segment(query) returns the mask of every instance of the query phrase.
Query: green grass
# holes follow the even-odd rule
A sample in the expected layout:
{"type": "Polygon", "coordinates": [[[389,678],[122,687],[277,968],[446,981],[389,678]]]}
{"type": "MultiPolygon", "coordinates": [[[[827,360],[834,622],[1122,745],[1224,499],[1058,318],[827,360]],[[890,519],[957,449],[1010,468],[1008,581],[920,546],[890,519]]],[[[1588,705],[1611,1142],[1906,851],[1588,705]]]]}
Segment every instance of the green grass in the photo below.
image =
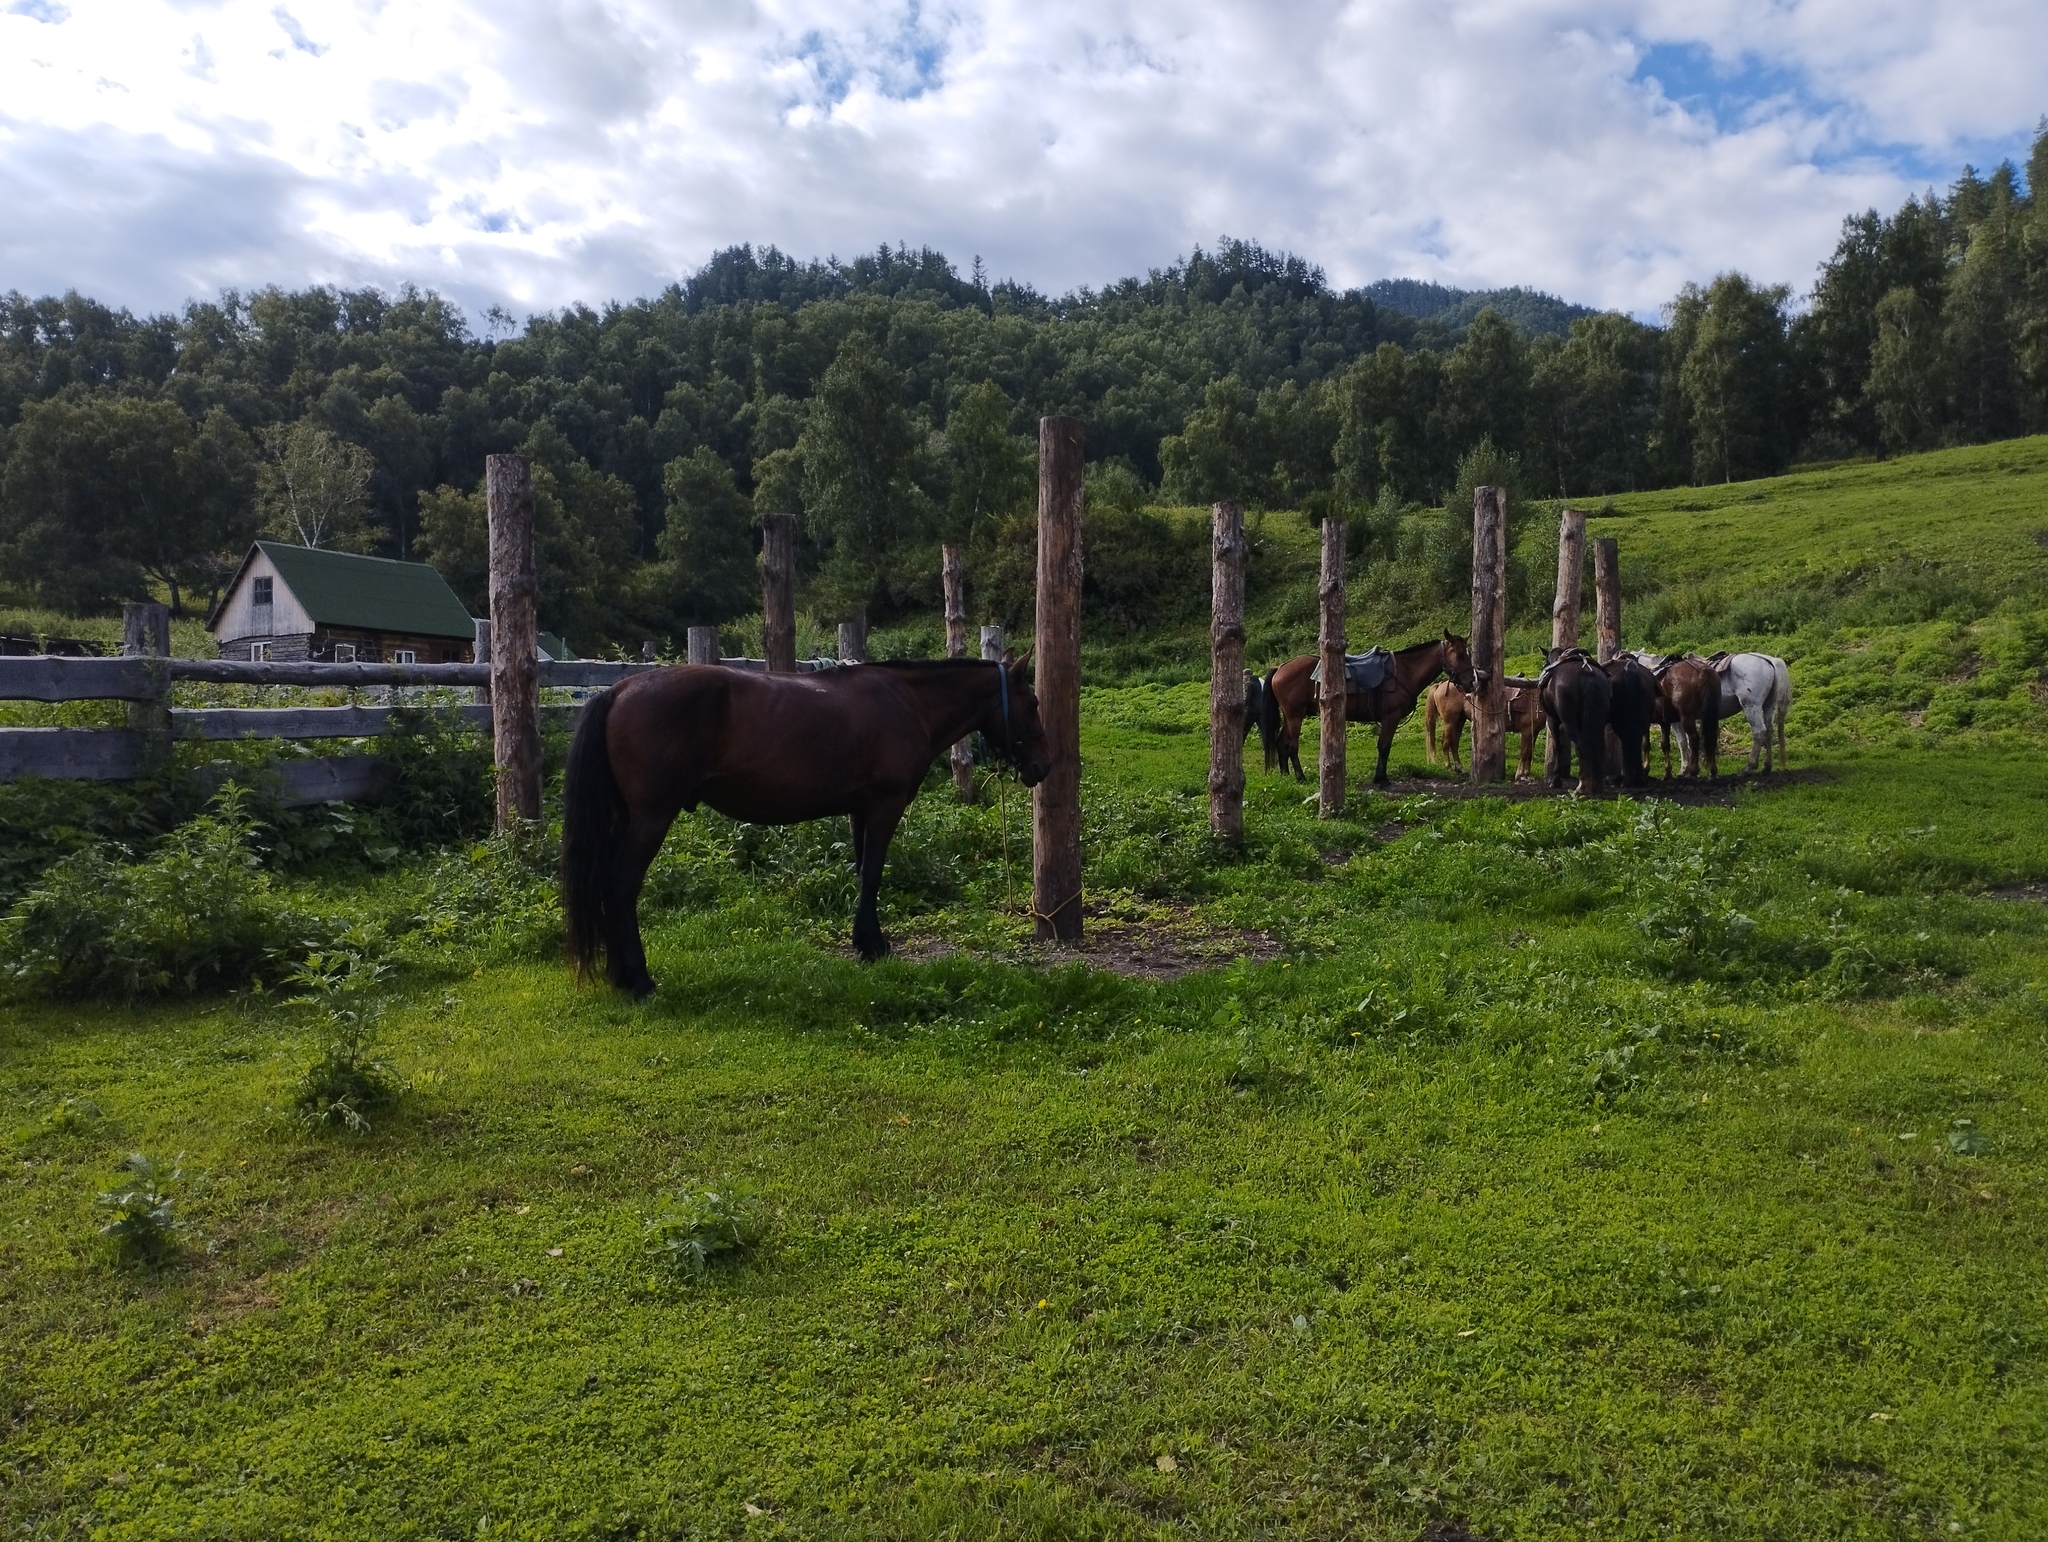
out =
{"type": "MultiPolygon", "coordinates": [[[[345,920],[397,967],[378,1050],[413,1086],[366,1136],[309,1129],[291,1101],[332,1034],[273,990],[130,1008],[21,999],[0,1006],[0,1529],[20,1537],[1386,1537],[1408,1542],[1453,1516],[1488,1538],[2035,1538],[2048,1528],[2048,1273],[2048,907],[1988,891],[2048,879],[2042,720],[2019,703],[2043,662],[2029,631],[2042,586],[2027,573],[1982,605],[1927,619],[1802,622],[1792,751],[1821,778],[1708,805],[1355,796],[1347,819],[1315,821],[1299,785],[1252,771],[1242,856],[1205,837],[1205,686],[1154,680],[1091,688],[1083,698],[1091,931],[1115,921],[1222,947],[1255,932],[1263,955],[1160,983],[1045,957],[1024,940],[1025,802],[960,809],[933,783],[894,850],[883,921],[914,956],[863,969],[850,959],[837,826],[758,832],[705,815],[682,821],[655,873],[649,947],[663,990],[643,1007],[575,986],[547,950],[542,871],[491,854],[277,880],[291,903],[345,920]],[[115,1262],[94,1204],[133,1149],[180,1167],[178,1257],[159,1272],[115,1262]],[[650,1252],[648,1227],[686,1192],[730,1188],[766,1215],[764,1240],[693,1275],[650,1252]],[[1990,662],[1952,682],[1958,635],[1990,662]]],[[[1638,545],[1684,541],[1682,502],[1742,489],[1623,502],[1638,545]]],[[[1905,466],[1848,469],[1810,498],[1883,498],[1905,466]]],[[[1929,502],[1928,520],[1988,518],[1983,487],[1929,502]]],[[[1412,724],[1393,768],[1421,767],[1412,724]]]]}

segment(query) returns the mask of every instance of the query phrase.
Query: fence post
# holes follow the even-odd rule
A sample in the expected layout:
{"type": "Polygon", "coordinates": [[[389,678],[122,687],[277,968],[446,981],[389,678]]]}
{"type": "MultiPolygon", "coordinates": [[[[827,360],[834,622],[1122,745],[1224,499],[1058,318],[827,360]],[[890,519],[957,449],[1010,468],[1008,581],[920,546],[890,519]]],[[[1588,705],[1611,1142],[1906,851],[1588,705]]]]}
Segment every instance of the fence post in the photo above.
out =
{"type": "Polygon", "coordinates": [[[1082,882],[1078,732],[1085,429],[1078,417],[1050,416],[1041,419],[1035,638],[1035,687],[1051,768],[1033,794],[1034,885],[1032,907],[1038,939],[1078,942],[1082,933],[1082,882]]]}
{"type": "Polygon", "coordinates": [[[1476,676],[1472,712],[1473,744],[1469,778],[1475,785],[1505,780],[1506,695],[1504,649],[1505,609],[1505,489],[1498,487],[1475,488],[1472,589],[1471,651],[1476,676]]]}
{"type": "MultiPolygon", "coordinates": [[[[168,762],[171,744],[170,685],[167,671],[158,665],[149,672],[154,693],[150,698],[127,702],[126,715],[128,729],[140,738],[142,768],[149,770],[168,762]]],[[[169,606],[153,602],[128,602],[123,607],[123,655],[164,659],[169,658],[169,606]]]]}
{"type": "MultiPolygon", "coordinates": [[[[1552,649],[1562,650],[1579,647],[1581,633],[1580,618],[1582,595],[1586,515],[1583,511],[1566,509],[1561,512],[1557,574],[1553,610],[1552,649]]],[[[1545,779],[1555,774],[1557,750],[1553,735],[1545,731],[1545,779]]]]}
{"type": "Polygon", "coordinates": [[[1324,818],[1339,817],[1343,812],[1345,796],[1347,717],[1345,578],[1346,521],[1327,516],[1321,526],[1321,546],[1318,711],[1320,719],[1318,815],[1324,818]]]}
{"type": "Polygon", "coordinates": [[[489,597],[492,633],[491,681],[494,754],[497,776],[497,826],[502,832],[541,818],[542,749],[539,722],[537,591],[533,539],[534,497],[530,463],[523,455],[495,454],[486,458],[487,515],[489,540],[489,597]]]}
{"type": "MultiPolygon", "coordinates": [[[[966,658],[966,616],[964,566],[960,546],[954,542],[942,546],[942,579],[947,657],[966,658]]],[[[974,802],[975,792],[971,742],[967,738],[953,744],[950,753],[951,772],[957,796],[962,803],[974,802]]]]}
{"type": "Polygon", "coordinates": [[[1621,599],[1618,566],[1618,542],[1616,537],[1602,537],[1595,541],[1595,570],[1597,658],[1603,664],[1611,660],[1620,650],[1621,628],[1621,599]]]}
{"type": "Polygon", "coordinates": [[[1246,544],[1241,503],[1219,501],[1212,506],[1212,665],[1210,714],[1209,818],[1212,835],[1231,844],[1241,844],[1244,832],[1243,800],[1245,783],[1243,752],[1246,703],[1244,676],[1245,628],[1244,617],[1246,544]]]}
{"type": "Polygon", "coordinates": [[[857,609],[853,619],[838,623],[838,657],[841,662],[866,662],[867,625],[865,607],[857,609]]]}
{"type": "MultiPolygon", "coordinates": [[[[492,623],[487,619],[473,618],[475,634],[472,663],[488,666],[492,660],[492,623]]],[[[479,705],[490,706],[491,692],[488,685],[473,687],[473,701],[479,705]]]]}
{"type": "Polygon", "coordinates": [[[716,665],[719,661],[719,635],[716,626],[693,626],[686,629],[687,662],[693,665],[716,665]]]}
{"type": "Polygon", "coordinates": [[[999,661],[1003,658],[1006,645],[1004,628],[997,624],[980,628],[980,653],[984,660],[999,661]]]}
{"type": "Polygon", "coordinates": [[[760,559],[763,591],[763,643],[767,671],[774,673],[794,673],[796,668],[794,595],[796,516],[784,513],[769,513],[762,517],[763,545],[760,559]]]}

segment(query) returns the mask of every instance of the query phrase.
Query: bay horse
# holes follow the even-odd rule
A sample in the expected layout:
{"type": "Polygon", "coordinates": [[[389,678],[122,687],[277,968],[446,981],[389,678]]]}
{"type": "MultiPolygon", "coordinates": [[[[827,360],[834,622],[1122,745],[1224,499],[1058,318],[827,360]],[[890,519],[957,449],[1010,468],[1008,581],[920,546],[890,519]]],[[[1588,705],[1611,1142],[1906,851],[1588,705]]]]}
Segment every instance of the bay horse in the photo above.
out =
{"type": "Polygon", "coordinates": [[[933,762],[958,740],[979,731],[996,754],[1015,765],[1025,786],[1036,786],[1050,770],[1050,751],[1022,659],[874,662],[810,674],[757,674],[715,665],[678,666],[631,677],[591,698],[580,713],[566,768],[560,881],[570,959],[580,979],[594,975],[602,951],[611,985],[641,997],[653,992],[636,911],[645,875],[677,814],[704,806],[748,823],[782,825],[842,814],[849,819],[860,890],[851,939],[864,962],[889,951],[877,917],[877,896],[888,845],[933,762]]]}
{"type": "MultiPolygon", "coordinates": [[[[1439,675],[1446,675],[1467,691],[1475,685],[1468,640],[1446,631],[1441,637],[1394,651],[1391,676],[1372,691],[1347,690],[1346,722],[1377,722],[1379,730],[1374,785],[1387,785],[1387,761],[1398,725],[1412,712],[1423,689],[1439,675]]],[[[1297,781],[1306,781],[1299,758],[1300,727],[1305,718],[1317,714],[1318,686],[1311,678],[1318,660],[1315,655],[1297,657],[1277,667],[1267,678],[1269,696],[1282,721],[1278,742],[1282,771],[1291,763],[1297,781]]]]}
{"type": "Polygon", "coordinates": [[[1649,783],[1645,761],[1649,736],[1661,698],[1655,675],[1630,653],[1620,653],[1602,667],[1611,684],[1608,721],[1619,744],[1624,786],[1641,787],[1649,783]]]}
{"type": "Polygon", "coordinates": [[[1707,661],[1694,655],[1674,654],[1663,656],[1638,651],[1635,655],[1657,678],[1660,701],[1656,721],[1662,732],[1666,780],[1671,779],[1671,730],[1675,726],[1679,731],[1681,775],[1694,778],[1700,774],[1703,759],[1712,754],[1716,761],[1721,717],[1721,695],[1719,683],[1707,661]]]}

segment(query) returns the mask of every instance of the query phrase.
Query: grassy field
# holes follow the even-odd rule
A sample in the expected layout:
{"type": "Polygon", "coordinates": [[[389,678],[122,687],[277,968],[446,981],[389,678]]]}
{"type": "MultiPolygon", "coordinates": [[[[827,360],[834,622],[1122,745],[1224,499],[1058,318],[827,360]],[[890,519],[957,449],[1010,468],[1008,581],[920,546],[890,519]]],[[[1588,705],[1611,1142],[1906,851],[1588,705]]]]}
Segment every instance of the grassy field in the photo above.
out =
{"type": "MultiPolygon", "coordinates": [[[[643,1007],[575,987],[549,952],[544,866],[502,849],[276,878],[276,895],[390,964],[381,1041],[412,1090],[365,1135],[309,1129],[290,1103],[325,1034],[281,986],[120,1007],[19,993],[0,1009],[0,1529],[18,1537],[1389,1537],[1625,1537],[2034,1538],[2047,1531],[2048,911],[2021,887],[2048,879],[2038,515],[2048,457],[2035,442],[1763,484],[1620,500],[1624,552],[1661,552],[1631,604],[1691,592],[1710,641],[1770,636],[1795,663],[1794,762],[1814,775],[1704,803],[1356,796],[1345,820],[1315,821],[1296,784],[1252,772],[1243,855],[1204,835],[1205,686],[1133,677],[1084,697],[1090,945],[1078,963],[1033,950],[1020,911],[1029,823],[1019,798],[963,810],[935,782],[899,837],[883,909],[903,956],[862,969],[843,945],[851,892],[827,826],[764,832],[705,816],[681,823],[654,877],[650,953],[663,990],[643,1007]],[[177,1165],[178,1251],[161,1270],[115,1264],[93,1203],[135,1149],[177,1165]],[[767,1220],[759,1246],[696,1277],[651,1251],[649,1223],[707,1186],[751,1197],[767,1220]],[[1818,595],[1788,630],[1735,633],[1735,598],[1818,595]],[[1919,607],[1879,601],[1901,560],[1926,556],[1919,607]],[[1692,501],[1735,520],[1690,567],[1692,501]],[[1773,539],[1717,598],[1711,576],[1755,545],[1773,539]]],[[[1421,769],[1412,728],[1394,770],[1421,769]]]]}

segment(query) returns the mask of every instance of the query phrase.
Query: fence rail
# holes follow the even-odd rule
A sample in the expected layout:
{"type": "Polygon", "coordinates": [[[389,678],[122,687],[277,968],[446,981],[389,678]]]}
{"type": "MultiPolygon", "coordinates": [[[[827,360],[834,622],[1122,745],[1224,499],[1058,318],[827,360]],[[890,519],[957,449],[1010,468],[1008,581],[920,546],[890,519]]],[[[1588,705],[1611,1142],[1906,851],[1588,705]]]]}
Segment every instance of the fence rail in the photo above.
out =
{"type": "MultiPolygon", "coordinates": [[[[83,700],[118,700],[146,705],[131,709],[131,724],[154,707],[160,712],[176,682],[342,689],[406,687],[489,687],[489,664],[280,663],[131,656],[0,656],[0,698],[52,703],[83,700]]],[[[133,780],[161,762],[165,721],[173,741],[308,740],[371,738],[390,732],[394,716],[408,709],[390,705],[353,705],[336,707],[172,708],[155,718],[156,727],[116,729],[30,728],[0,729],[0,783],[27,777],[86,780],[133,780]]],[[[390,767],[377,755],[351,755],[279,761],[285,805],[382,798],[391,788],[390,767]]],[[[651,663],[545,660],[536,665],[540,687],[594,689],[664,666],[651,663]]],[[[462,703],[436,709],[488,735],[494,723],[491,705],[462,703]]],[[[538,709],[542,726],[553,731],[571,728],[579,706],[551,705],[538,709]]],[[[719,662],[729,667],[759,671],[764,661],[732,657],[719,662]]],[[[800,660],[804,672],[837,667],[837,660],[800,660]]]]}

